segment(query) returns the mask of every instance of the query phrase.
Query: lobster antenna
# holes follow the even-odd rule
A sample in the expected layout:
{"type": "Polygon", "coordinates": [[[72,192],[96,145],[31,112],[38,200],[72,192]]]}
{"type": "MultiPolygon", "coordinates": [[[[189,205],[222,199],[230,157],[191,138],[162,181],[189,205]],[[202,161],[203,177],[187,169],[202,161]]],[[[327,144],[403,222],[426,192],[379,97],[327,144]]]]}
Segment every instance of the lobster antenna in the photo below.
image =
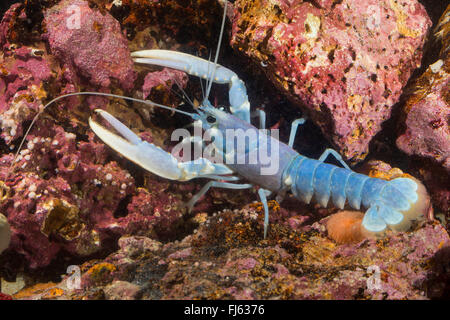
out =
{"type": "Polygon", "coordinates": [[[186,92],[182,87],[179,81],[175,78],[174,77],[174,81],[176,85],[180,90],[183,93],[181,94],[180,94],[173,89],[170,90],[174,93],[185,102],[188,102],[194,109],[195,107],[193,101],[191,100],[186,92]]]}
{"type": "MultiPolygon", "coordinates": [[[[201,85],[202,95],[202,102],[205,98],[205,92],[206,94],[205,90],[208,86],[208,80],[207,76],[206,79],[205,88],[203,85],[203,81],[202,77],[199,77],[200,85],[201,85]]],[[[207,74],[209,74],[209,62],[208,65],[207,74]]],[[[210,59],[210,58],[209,56],[208,63],[210,59]]],[[[211,52],[210,55],[211,57],[211,52]]]]}
{"type": "MultiPolygon", "coordinates": [[[[206,90],[202,92],[203,96],[203,98],[202,103],[206,98],[207,100],[206,91],[209,86],[209,77],[206,77],[206,81],[205,88],[206,90]]],[[[210,50],[208,60],[207,72],[207,76],[208,75],[210,74],[210,70],[211,54],[212,54],[210,50]]],[[[200,81],[201,83],[201,79],[200,77],[200,81]]]]}
{"type": "Polygon", "coordinates": [[[93,92],[76,92],[62,95],[55,98],[45,105],[36,115],[33,119],[30,125],[26,131],[24,136],[21,142],[15,155],[12,163],[9,168],[8,175],[14,168],[15,164],[26,138],[40,115],[42,114],[47,107],[56,102],[64,98],[81,95],[90,95],[103,96],[122,99],[146,104],[152,106],[154,106],[168,110],[174,111],[188,116],[195,120],[197,119],[196,114],[192,114],[187,112],[163,105],[147,100],[145,100],[119,95],[107,93],[93,92]]]}
{"type": "Polygon", "coordinates": [[[205,99],[208,99],[211,88],[217,67],[217,65],[218,57],[221,45],[223,35],[226,16],[227,6],[227,2],[225,2],[224,5],[224,10],[220,33],[219,38],[218,46],[216,52],[214,63],[214,68],[212,76],[210,79],[206,93],[205,99]]]}

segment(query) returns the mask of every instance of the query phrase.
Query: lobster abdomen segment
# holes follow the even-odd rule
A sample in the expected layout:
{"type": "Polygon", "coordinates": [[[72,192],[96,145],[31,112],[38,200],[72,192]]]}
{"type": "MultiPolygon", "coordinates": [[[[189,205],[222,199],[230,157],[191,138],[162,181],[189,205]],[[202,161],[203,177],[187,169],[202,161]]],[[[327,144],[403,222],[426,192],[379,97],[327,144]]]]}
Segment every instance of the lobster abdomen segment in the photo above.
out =
{"type": "Polygon", "coordinates": [[[367,195],[367,191],[371,192],[378,189],[379,182],[375,183],[376,187],[375,189],[370,180],[380,181],[382,183],[386,181],[368,177],[350,170],[299,155],[293,162],[290,167],[288,173],[292,180],[291,190],[295,196],[306,203],[310,203],[313,196],[318,203],[326,208],[331,197],[333,204],[342,210],[347,200],[352,208],[359,209],[361,205],[363,197],[367,195]]]}
{"type": "Polygon", "coordinates": [[[418,217],[424,213],[415,211],[411,216],[409,212],[414,209],[420,201],[418,185],[413,179],[405,178],[399,178],[389,181],[374,178],[343,168],[299,155],[292,162],[288,169],[286,176],[291,183],[291,190],[296,197],[308,204],[313,197],[322,207],[327,207],[330,198],[336,207],[343,209],[346,202],[354,209],[358,210],[362,207],[368,208],[363,221],[363,225],[368,231],[378,232],[384,230],[387,225],[398,226],[405,224],[404,214],[408,214],[408,219],[418,217]]]}

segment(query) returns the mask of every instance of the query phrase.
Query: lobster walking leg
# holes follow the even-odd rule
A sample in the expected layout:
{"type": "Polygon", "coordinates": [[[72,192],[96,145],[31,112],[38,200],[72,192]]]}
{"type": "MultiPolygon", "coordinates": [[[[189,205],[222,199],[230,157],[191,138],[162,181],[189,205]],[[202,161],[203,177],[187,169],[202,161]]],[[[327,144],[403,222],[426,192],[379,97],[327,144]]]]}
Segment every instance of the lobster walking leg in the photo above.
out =
{"type": "Polygon", "coordinates": [[[266,123],[266,114],[263,110],[259,110],[259,109],[251,113],[251,117],[258,117],[259,119],[259,128],[261,129],[265,129],[266,123]]]}
{"type": "MultiPolygon", "coordinates": [[[[333,149],[329,148],[327,148],[318,159],[319,161],[324,162],[326,159],[330,154],[334,156],[336,160],[338,160],[345,169],[351,170],[349,166],[344,162],[341,156],[338,152],[333,149]]],[[[293,147],[294,142],[297,131],[299,125],[303,125],[306,121],[307,119],[308,118],[305,117],[294,120],[291,125],[291,130],[288,145],[289,147],[293,147]]]]}
{"type": "Polygon", "coordinates": [[[327,148],[318,159],[319,161],[324,162],[326,159],[330,154],[334,156],[336,160],[338,160],[343,166],[345,168],[349,170],[351,170],[350,168],[344,161],[339,153],[333,149],[329,148],[327,148]]]}
{"type": "Polygon", "coordinates": [[[306,121],[307,120],[304,116],[304,118],[300,118],[293,121],[291,125],[291,130],[289,139],[288,146],[292,148],[295,140],[295,138],[297,131],[299,125],[303,125],[306,121]]]}
{"type": "Polygon", "coordinates": [[[218,188],[233,189],[248,189],[253,187],[253,185],[251,184],[236,184],[224,182],[216,181],[210,181],[202,187],[202,188],[198,193],[193,196],[192,197],[190,201],[186,205],[189,211],[191,211],[196,202],[212,187],[218,188]]]}
{"type": "Polygon", "coordinates": [[[267,234],[268,227],[269,221],[269,213],[267,200],[267,196],[268,196],[272,193],[268,190],[260,188],[258,191],[258,194],[263,205],[264,209],[264,239],[266,238],[267,234]]]}

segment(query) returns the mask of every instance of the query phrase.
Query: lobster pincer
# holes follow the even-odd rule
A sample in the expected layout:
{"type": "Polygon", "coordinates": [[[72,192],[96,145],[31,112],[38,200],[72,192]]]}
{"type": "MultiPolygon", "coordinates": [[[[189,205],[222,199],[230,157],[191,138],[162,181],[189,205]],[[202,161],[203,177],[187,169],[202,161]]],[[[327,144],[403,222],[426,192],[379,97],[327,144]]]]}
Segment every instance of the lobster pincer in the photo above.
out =
{"type": "MultiPolygon", "coordinates": [[[[250,122],[250,104],[248,100],[245,84],[232,70],[201,58],[180,52],[165,50],[143,50],[134,52],[130,55],[136,63],[161,66],[175,69],[186,72],[191,75],[212,81],[216,83],[229,85],[229,90],[230,110],[233,115],[245,121],[250,122]]],[[[202,104],[211,105],[207,100],[208,92],[202,104]]]]}
{"type": "Polygon", "coordinates": [[[172,180],[185,181],[195,178],[227,175],[234,172],[224,164],[216,164],[205,158],[201,158],[193,161],[179,162],[177,158],[155,145],[143,140],[113,116],[104,110],[98,109],[95,112],[98,114],[116,130],[122,135],[122,137],[110,131],[89,117],[89,124],[94,133],[108,145],[117,152],[138,165],[147,170],[162,177],[172,180]]]}

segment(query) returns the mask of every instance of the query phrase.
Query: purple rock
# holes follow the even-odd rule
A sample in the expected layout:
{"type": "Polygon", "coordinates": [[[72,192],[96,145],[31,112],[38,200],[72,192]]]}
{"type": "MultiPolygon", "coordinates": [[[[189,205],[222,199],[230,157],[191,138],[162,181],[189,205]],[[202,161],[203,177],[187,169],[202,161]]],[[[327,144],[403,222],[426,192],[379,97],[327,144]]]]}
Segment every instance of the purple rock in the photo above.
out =
{"type": "Polygon", "coordinates": [[[59,58],[63,65],[75,71],[79,77],[87,77],[94,86],[109,87],[112,80],[118,81],[121,87],[128,90],[133,87],[136,76],[133,70],[133,64],[128,47],[128,42],[121,30],[120,24],[108,13],[103,15],[99,11],[91,9],[87,1],[78,0],[72,1],[64,0],[46,11],[44,21],[47,31],[44,37],[48,42],[52,53],[59,58]]]}
{"type": "Polygon", "coordinates": [[[448,92],[450,85],[450,77],[449,73],[450,61],[448,58],[446,62],[439,60],[428,68],[426,72],[419,81],[426,81],[431,84],[423,95],[423,89],[417,88],[417,93],[409,99],[405,107],[406,118],[405,122],[406,128],[405,132],[401,134],[397,140],[398,147],[409,155],[415,155],[432,159],[443,166],[450,173],[450,127],[448,122],[450,115],[450,107],[448,99],[448,92]]]}
{"type": "Polygon", "coordinates": [[[256,62],[279,89],[305,110],[344,157],[356,161],[363,159],[368,151],[368,145],[373,136],[380,131],[382,122],[390,117],[392,107],[399,99],[402,90],[413,70],[419,66],[424,42],[431,23],[423,6],[416,0],[397,2],[385,0],[360,1],[356,0],[310,2],[298,0],[257,1],[235,1],[231,46],[256,62]]]}

